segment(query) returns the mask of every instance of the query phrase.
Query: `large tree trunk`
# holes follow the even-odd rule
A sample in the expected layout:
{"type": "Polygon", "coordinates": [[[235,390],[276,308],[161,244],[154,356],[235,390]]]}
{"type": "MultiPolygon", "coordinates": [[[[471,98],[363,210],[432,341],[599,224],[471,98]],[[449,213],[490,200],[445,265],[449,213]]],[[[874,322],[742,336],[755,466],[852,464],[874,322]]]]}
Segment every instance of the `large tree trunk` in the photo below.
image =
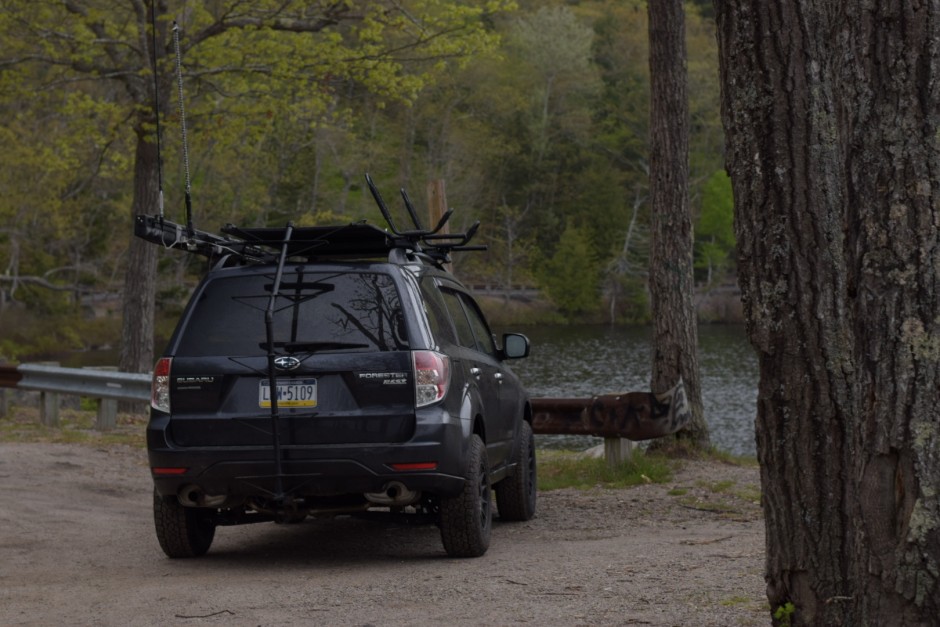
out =
{"type": "Polygon", "coordinates": [[[648,3],[651,87],[650,134],[650,191],[652,214],[652,236],[650,258],[650,285],[651,311],[654,327],[652,343],[653,355],[651,388],[654,393],[660,394],[672,388],[681,375],[692,412],[692,420],[676,437],[691,442],[695,447],[707,448],[710,443],[707,425],[703,416],[697,354],[697,322],[693,299],[693,239],[689,195],[689,125],[684,14],[681,0],[658,0],[648,3]]]}
{"type": "Polygon", "coordinates": [[[861,0],[716,0],[721,68],[723,118],[728,140],[727,166],[734,186],[740,279],[750,340],[759,352],[760,372],[757,436],[767,534],[767,590],[771,609],[795,625],[936,625],[940,611],[940,304],[940,155],[938,137],[940,90],[940,4],[936,2],[868,2],[861,0]]]}
{"type": "MultiPolygon", "coordinates": [[[[131,236],[128,252],[124,289],[122,336],[119,367],[122,372],[149,372],[153,365],[154,347],[155,282],[158,250],[156,246],[131,236]]],[[[153,134],[147,132],[142,122],[137,127],[137,145],[134,170],[134,194],[132,208],[132,220],[138,214],[153,214],[157,212],[157,202],[159,191],[157,143],[153,134]]]]}
{"type": "MultiPolygon", "coordinates": [[[[137,142],[134,161],[134,177],[130,229],[138,215],[153,215],[159,211],[161,155],[158,133],[159,116],[166,116],[171,77],[165,67],[170,21],[161,18],[169,11],[166,0],[152,0],[150,6],[139,5],[136,15],[141,44],[139,65],[155,71],[163,65],[163,70],[156,72],[161,85],[157,90],[152,77],[141,74],[129,75],[122,80],[131,101],[137,103],[138,109],[134,129],[137,142]],[[157,111],[147,109],[158,100],[157,111]]],[[[154,359],[154,330],[156,277],[158,248],[136,237],[130,237],[124,283],[122,328],[119,367],[123,372],[150,372],[154,359]]],[[[122,404],[122,410],[132,410],[135,404],[122,404]]]]}

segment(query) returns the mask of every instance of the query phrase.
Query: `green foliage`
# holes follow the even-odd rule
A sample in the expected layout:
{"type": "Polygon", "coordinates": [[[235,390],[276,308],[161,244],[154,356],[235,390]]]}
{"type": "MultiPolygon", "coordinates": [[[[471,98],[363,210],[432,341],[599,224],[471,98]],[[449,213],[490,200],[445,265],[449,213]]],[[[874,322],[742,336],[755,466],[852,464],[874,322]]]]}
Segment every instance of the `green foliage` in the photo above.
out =
{"type": "MultiPolygon", "coordinates": [[[[211,231],[223,223],[303,225],[381,219],[361,180],[368,170],[384,190],[406,187],[421,210],[427,181],[445,179],[448,204],[457,209],[451,228],[462,231],[478,218],[483,224],[475,242],[489,245],[490,254],[456,256],[454,269],[469,280],[502,286],[542,284],[563,315],[642,321],[647,315],[648,208],[646,204],[649,86],[646,3],[639,0],[567,2],[420,0],[330,3],[319,8],[335,17],[313,29],[309,3],[293,0],[196,3],[170,0],[157,25],[166,214],[175,221],[183,220],[183,166],[171,23],[179,22],[196,224],[211,231]]],[[[101,0],[69,4],[0,0],[0,146],[0,311],[23,305],[32,315],[64,320],[89,297],[120,293],[125,273],[138,138],[154,142],[153,81],[149,23],[133,12],[134,4],[101,0]]],[[[718,280],[733,270],[728,187],[713,173],[722,156],[714,27],[705,2],[687,5],[693,206],[701,206],[696,232],[698,278],[718,280]]],[[[195,283],[202,268],[179,255],[160,254],[158,301],[173,311],[195,283]]],[[[13,353],[46,343],[84,344],[81,334],[55,333],[55,339],[27,340],[3,329],[0,338],[13,353]]],[[[395,214],[405,223],[401,205],[388,193],[395,214]]]]}
{"type": "Polygon", "coordinates": [[[720,92],[718,85],[717,43],[711,2],[685,4],[688,86],[690,124],[690,192],[693,204],[702,193],[701,185],[723,161],[724,132],[720,117],[720,92]]]}
{"type": "Polygon", "coordinates": [[[705,271],[705,280],[710,283],[716,275],[725,272],[733,263],[733,254],[735,246],[735,238],[733,224],[733,197],[730,179],[724,170],[717,170],[710,176],[704,187],[702,197],[702,209],[695,229],[696,249],[695,268],[705,271]]]}
{"type": "Polygon", "coordinates": [[[607,279],[604,290],[609,302],[610,312],[608,323],[645,323],[649,321],[649,295],[645,275],[611,274],[607,279]]]}
{"type": "Polygon", "coordinates": [[[774,610],[773,617],[776,625],[780,627],[791,627],[796,608],[793,603],[788,601],[774,610]]]}
{"type": "Polygon", "coordinates": [[[664,483],[671,480],[673,468],[669,460],[663,457],[645,454],[640,451],[635,451],[631,459],[617,466],[612,466],[603,458],[587,458],[575,453],[547,450],[539,450],[538,455],[538,486],[540,490],[552,490],[572,487],[582,489],[588,489],[596,487],[615,488],[622,488],[649,483],[664,483]]]}
{"type": "Polygon", "coordinates": [[[582,314],[590,313],[597,310],[600,302],[599,285],[599,270],[595,247],[591,241],[586,229],[574,226],[570,223],[562,234],[554,254],[543,263],[539,277],[540,283],[555,304],[564,315],[570,318],[582,314]]]}
{"type": "Polygon", "coordinates": [[[114,322],[105,318],[92,318],[79,314],[73,307],[61,313],[37,316],[21,306],[0,311],[0,360],[20,361],[45,356],[59,355],[71,351],[82,351],[100,348],[114,341],[114,322]]]}

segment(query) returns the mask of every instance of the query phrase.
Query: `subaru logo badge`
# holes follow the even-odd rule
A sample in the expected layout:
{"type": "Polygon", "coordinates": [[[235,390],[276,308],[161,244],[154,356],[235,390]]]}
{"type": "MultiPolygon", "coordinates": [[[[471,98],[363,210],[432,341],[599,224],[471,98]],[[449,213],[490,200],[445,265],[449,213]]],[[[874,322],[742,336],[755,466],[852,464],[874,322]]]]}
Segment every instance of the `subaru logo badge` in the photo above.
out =
{"type": "Polygon", "coordinates": [[[274,362],[276,367],[281,370],[294,370],[302,363],[298,358],[291,356],[282,356],[275,358],[274,362]]]}

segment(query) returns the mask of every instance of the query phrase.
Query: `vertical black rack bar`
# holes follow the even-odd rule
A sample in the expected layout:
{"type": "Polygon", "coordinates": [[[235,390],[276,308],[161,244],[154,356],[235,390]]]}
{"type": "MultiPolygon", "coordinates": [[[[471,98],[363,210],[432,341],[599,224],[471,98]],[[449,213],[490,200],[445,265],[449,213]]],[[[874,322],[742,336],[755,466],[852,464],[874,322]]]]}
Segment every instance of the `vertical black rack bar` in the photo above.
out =
{"type": "Polygon", "coordinates": [[[268,305],[265,314],[265,321],[267,345],[267,360],[269,384],[271,399],[271,429],[275,468],[275,499],[280,505],[285,497],[283,485],[283,459],[279,431],[279,423],[280,417],[277,393],[277,384],[275,360],[277,356],[275,349],[273,321],[276,302],[279,294],[281,281],[289,245],[293,230],[293,223],[289,221],[286,227],[276,271],[274,283],[268,305]]]}

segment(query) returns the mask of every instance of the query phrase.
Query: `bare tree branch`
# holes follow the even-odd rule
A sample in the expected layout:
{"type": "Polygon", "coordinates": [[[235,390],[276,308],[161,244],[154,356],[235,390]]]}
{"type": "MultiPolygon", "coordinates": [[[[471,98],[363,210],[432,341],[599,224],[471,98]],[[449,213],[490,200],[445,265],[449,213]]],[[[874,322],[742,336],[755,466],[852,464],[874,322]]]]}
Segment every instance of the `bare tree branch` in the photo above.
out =
{"type": "Polygon", "coordinates": [[[231,30],[264,27],[272,30],[299,33],[315,33],[336,25],[343,21],[361,21],[365,17],[361,14],[350,13],[350,8],[342,2],[337,2],[326,9],[323,16],[315,19],[307,19],[284,17],[264,17],[247,15],[231,17],[225,16],[187,39],[185,45],[181,44],[182,51],[186,51],[206,40],[231,30]]]}
{"type": "Polygon", "coordinates": [[[78,294],[87,294],[96,293],[98,290],[83,286],[73,285],[61,285],[55,284],[42,277],[34,276],[12,276],[0,275],[0,283],[10,283],[14,285],[23,284],[31,284],[46,289],[57,291],[66,291],[78,294]]]}

